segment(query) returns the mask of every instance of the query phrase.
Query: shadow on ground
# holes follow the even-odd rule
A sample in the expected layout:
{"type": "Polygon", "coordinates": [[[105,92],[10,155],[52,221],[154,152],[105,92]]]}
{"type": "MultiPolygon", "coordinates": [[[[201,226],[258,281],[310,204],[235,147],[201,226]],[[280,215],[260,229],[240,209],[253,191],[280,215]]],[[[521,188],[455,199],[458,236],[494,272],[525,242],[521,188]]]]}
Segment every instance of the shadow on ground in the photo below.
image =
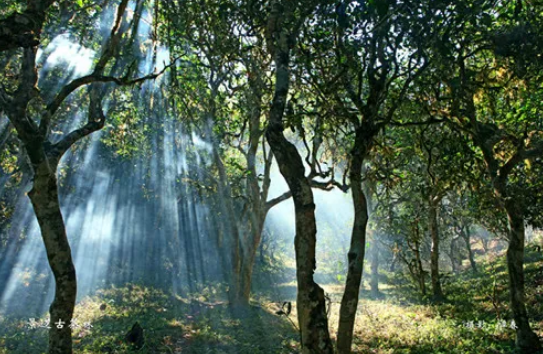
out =
{"type": "MultiPolygon", "coordinates": [[[[145,344],[137,353],[214,353],[221,354],[296,353],[298,349],[298,335],[292,324],[286,318],[275,315],[272,310],[254,305],[244,311],[232,312],[225,302],[183,297],[168,294],[160,290],[136,285],[128,285],[121,288],[113,288],[99,291],[95,296],[85,299],[78,304],[76,310],[76,323],[80,328],[74,328],[74,353],[127,353],[134,349],[126,342],[125,335],[137,321],[144,330],[145,344]]],[[[27,354],[45,353],[47,345],[47,329],[43,328],[32,329],[25,323],[11,319],[3,319],[0,331],[0,349],[0,353],[27,354]]]]}

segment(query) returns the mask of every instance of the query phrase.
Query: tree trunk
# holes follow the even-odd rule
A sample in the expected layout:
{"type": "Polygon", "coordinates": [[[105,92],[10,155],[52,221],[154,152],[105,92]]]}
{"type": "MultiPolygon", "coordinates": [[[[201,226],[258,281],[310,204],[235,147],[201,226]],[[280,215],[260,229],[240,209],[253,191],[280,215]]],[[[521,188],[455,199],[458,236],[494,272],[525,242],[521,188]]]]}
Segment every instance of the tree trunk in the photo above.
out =
{"type": "Polygon", "coordinates": [[[73,316],[77,291],[76,274],[62,216],[58,198],[58,190],[56,176],[56,164],[47,161],[39,165],[36,171],[33,188],[28,194],[37,217],[45,247],[49,263],[55,278],[55,296],[50,308],[51,329],[49,331],[49,354],[72,354],[71,328],[69,326],[73,316]],[[63,322],[63,328],[56,328],[59,321],[63,322]]]}
{"type": "Polygon", "coordinates": [[[302,348],[302,354],[332,354],[334,350],[329,336],[328,321],[325,305],[324,291],[314,280],[313,276],[316,268],[316,233],[315,206],[310,182],[305,175],[305,169],[302,159],[295,146],[286,139],[283,133],[284,128],[283,119],[290,82],[289,64],[290,60],[290,48],[294,48],[298,32],[293,31],[289,32],[288,25],[284,20],[294,13],[295,7],[289,2],[275,1],[272,5],[267,28],[271,30],[267,35],[268,46],[275,63],[275,88],[272,103],[269,114],[269,122],[266,132],[266,138],[275,157],[281,173],[287,183],[292,194],[295,208],[295,245],[296,273],[298,286],[297,301],[297,308],[302,348]]]}
{"type": "MultiPolygon", "coordinates": [[[[268,211],[265,206],[268,193],[269,179],[271,160],[267,160],[265,151],[264,150],[265,162],[264,180],[262,190],[259,181],[256,164],[259,145],[264,132],[260,127],[260,120],[262,113],[263,84],[259,75],[254,75],[249,77],[249,83],[251,91],[248,101],[252,103],[248,119],[249,127],[249,144],[246,155],[247,165],[247,182],[246,186],[248,195],[247,209],[248,220],[239,220],[246,225],[245,232],[248,237],[243,240],[244,250],[244,258],[242,259],[240,279],[241,283],[240,288],[241,289],[239,302],[245,305],[249,305],[251,291],[252,277],[256,256],[258,250],[261,245],[263,229],[266,216],[268,211]]],[[[262,252],[262,248],[260,247],[260,256],[263,257],[262,252]]],[[[258,71],[253,65],[252,70],[258,71]]]]}
{"type": "MultiPolygon", "coordinates": [[[[222,240],[224,245],[230,252],[226,256],[221,254],[222,260],[222,264],[229,264],[231,268],[229,272],[224,272],[229,275],[227,280],[229,285],[228,293],[229,305],[233,308],[238,308],[243,306],[241,283],[241,275],[243,252],[241,247],[240,232],[232,200],[230,186],[228,182],[226,170],[217,149],[219,149],[216,145],[213,149],[213,158],[219,174],[218,189],[218,193],[221,198],[219,202],[219,209],[221,213],[226,219],[226,225],[227,229],[224,234],[225,238],[222,240]]],[[[211,103],[211,114],[214,114],[214,107],[211,103]]]]}
{"type": "Polygon", "coordinates": [[[471,232],[469,226],[470,225],[466,225],[465,232],[463,231],[462,230],[461,234],[466,244],[466,247],[468,252],[468,256],[470,263],[470,265],[474,273],[478,273],[478,271],[474,257],[474,255],[473,251],[471,247],[471,232]]]}
{"type": "Polygon", "coordinates": [[[419,275],[419,287],[423,296],[426,296],[427,292],[426,293],[425,273],[422,264],[420,253],[420,244],[418,241],[416,244],[416,248],[415,255],[416,263],[419,275]]]}
{"type": "Polygon", "coordinates": [[[324,293],[323,289],[314,282],[313,275],[316,268],[315,250],[316,246],[316,234],[315,205],[313,199],[313,195],[310,184],[304,174],[304,167],[301,159],[294,145],[287,141],[280,130],[270,125],[266,134],[270,145],[277,160],[281,172],[287,181],[292,192],[295,208],[295,223],[296,227],[295,244],[296,270],[298,287],[297,302],[298,318],[301,335],[302,354],[326,354],[333,353],[333,348],[329,335],[324,293]]]}
{"type": "Polygon", "coordinates": [[[524,221],[522,215],[518,209],[518,203],[512,198],[507,198],[504,203],[508,218],[509,228],[508,232],[509,238],[509,245],[507,251],[507,263],[509,276],[511,308],[516,326],[516,346],[520,349],[522,353],[534,353],[542,349],[538,336],[534,333],[530,327],[525,302],[524,256],[525,238],[525,234],[524,221]]]}
{"type": "Polygon", "coordinates": [[[361,128],[356,129],[356,140],[351,155],[350,177],[352,198],[354,207],[354,219],[350,247],[348,254],[348,270],[346,280],[345,289],[341,303],[337,343],[338,354],[349,354],[351,350],[354,326],[358,303],[360,285],[362,277],[365,252],[366,234],[366,228],[368,220],[368,204],[362,186],[362,168],[365,157],[370,148],[373,136],[373,129],[361,128]]]}
{"type": "Polygon", "coordinates": [[[255,261],[256,252],[250,252],[246,257],[242,265],[240,279],[241,284],[240,287],[240,298],[238,301],[240,305],[247,306],[249,305],[251,290],[253,269],[255,261]]]}
{"type": "Polygon", "coordinates": [[[316,234],[315,205],[313,199],[313,195],[310,184],[304,173],[305,169],[301,158],[296,149],[283,135],[282,128],[270,124],[266,134],[269,143],[277,160],[281,173],[285,178],[292,192],[295,208],[295,223],[296,227],[295,244],[296,269],[298,286],[297,303],[298,318],[301,335],[302,354],[329,354],[334,352],[329,335],[327,314],[326,313],[324,291],[319,285],[315,283],[313,277],[316,266],[315,250],[316,246],[316,234]]]}
{"type": "Polygon", "coordinates": [[[389,270],[389,272],[394,272],[396,268],[396,264],[398,260],[399,256],[398,242],[395,242],[395,245],[393,249],[393,254],[392,259],[390,263],[389,270]]]}
{"type": "Polygon", "coordinates": [[[267,239],[264,238],[264,233],[261,237],[261,241],[259,247],[259,261],[262,266],[265,262],[264,249],[264,244],[265,244],[267,239]]]}
{"type": "MultiPolygon", "coordinates": [[[[525,234],[523,212],[521,208],[521,204],[514,196],[510,195],[508,188],[508,176],[515,165],[512,160],[500,167],[498,162],[494,156],[493,145],[486,140],[484,134],[479,133],[473,137],[474,143],[480,147],[483,153],[487,168],[492,180],[495,195],[505,211],[508,217],[508,234],[509,242],[507,250],[507,263],[509,279],[511,309],[516,326],[516,346],[523,353],[534,353],[542,349],[538,336],[534,333],[530,327],[527,314],[525,299],[524,260],[525,234]]],[[[473,101],[469,101],[471,106],[470,110],[474,112],[474,106],[473,101]]],[[[483,240],[483,245],[486,253],[486,247],[483,240]]]]}
{"type": "MultiPolygon", "coordinates": [[[[379,267],[379,245],[376,241],[374,236],[374,240],[372,248],[371,271],[371,278],[370,282],[371,292],[372,297],[380,297],[379,286],[379,275],[378,271],[379,267]]],[[[377,235],[374,233],[375,237],[377,235]]]]}
{"type": "Polygon", "coordinates": [[[241,298],[237,301],[243,305],[249,305],[251,290],[253,270],[255,262],[257,251],[260,246],[263,228],[263,221],[260,225],[256,225],[257,229],[251,230],[251,239],[245,244],[246,249],[244,253],[245,256],[242,262],[241,268],[240,281],[241,282],[240,289],[240,294],[241,298]]]}
{"type": "Polygon", "coordinates": [[[451,240],[450,245],[449,253],[448,253],[451,263],[451,268],[453,273],[456,274],[458,273],[458,266],[455,258],[456,254],[455,249],[456,238],[453,237],[451,240]]]}
{"type": "Polygon", "coordinates": [[[431,262],[430,266],[431,270],[431,279],[433,296],[433,300],[437,302],[443,301],[444,297],[442,290],[440,279],[439,268],[439,235],[437,215],[437,211],[440,199],[431,196],[429,203],[429,211],[430,231],[432,243],[431,248],[431,256],[430,258],[431,262]]]}

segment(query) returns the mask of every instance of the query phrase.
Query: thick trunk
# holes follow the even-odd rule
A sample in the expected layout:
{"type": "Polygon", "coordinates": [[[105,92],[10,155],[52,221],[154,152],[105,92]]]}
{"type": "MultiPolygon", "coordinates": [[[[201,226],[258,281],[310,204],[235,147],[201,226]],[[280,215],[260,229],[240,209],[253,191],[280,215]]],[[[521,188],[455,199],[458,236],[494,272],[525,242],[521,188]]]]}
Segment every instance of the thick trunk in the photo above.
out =
{"type": "Polygon", "coordinates": [[[72,354],[71,328],[69,326],[72,319],[75,305],[77,289],[75,268],[72,259],[71,250],[68,241],[58,199],[58,190],[54,167],[47,166],[47,161],[38,167],[35,175],[33,188],[28,194],[31,200],[41,231],[49,263],[55,278],[55,296],[50,308],[51,328],[49,332],[49,354],[72,354]],[[59,321],[64,324],[62,328],[57,328],[59,321]]]}
{"type": "Polygon", "coordinates": [[[249,305],[251,291],[252,277],[255,258],[255,253],[250,253],[246,258],[243,264],[241,269],[240,282],[241,282],[240,289],[240,298],[238,301],[239,304],[245,306],[249,305]]]}
{"type": "Polygon", "coordinates": [[[542,349],[538,336],[534,333],[530,327],[525,302],[524,256],[525,232],[524,221],[518,209],[517,203],[512,199],[505,200],[505,208],[508,216],[509,230],[509,245],[507,251],[507,263],[509,276],[511,308],[517,329],[516,330],[516,344],[522,353],[534,353],[542,349]]]}
{"type": "Polygon", "coordinates": [[[328,354],[333,353],[333,347],[329,335],[327,315],[325,305],[324,291],[319,285],[315,283],[313,277],[316,266],[315,252],[316,248],[316,234],[315,205],[313,199],[313,195],[310,184],[304,174],[305,170],[301,159],[295,147],[284,138],[282,130],[270,126],[266,134],[270,145],[277,160],[281,173],[285,178],[293,195],[295,210],[295,223],[296,227],[295,244],[296,269],[298,286],[297,303],[298,318],[302,345],[302,354],[328,354]]]}
{"type": "Polygon", "coordinates": [[[433,197],[430,198],[429,207],[430,231],[432,243],[431,248],[431,256],[430,258],[431,262],[430,266],[431,270],[431,278],[433,298],[434,301],[442,301],[444,297],[442,290],[439,271],[439,235],[437,215],[437,211],[439,203],[439,200],[433,197]]]}
{"type": "Polygon", "coordinates": [[[266,132],[266,138],[275,157],[281,173],[287,183],[292,194],[295,208],[295,245],[296,273],[298,286],[297,301],[297,308],[302,348],[301,354],[332,354],[334,350],[329,334],[324,292],[322,288],[314,282],[313,274],[316,268],[316,233],[315,206],[310,182],[305,175],[305,169],[302,159],[295,146],[286,139],[283,133],[283,119],[290,82],[289,64],[290,60],[290,48],[294,47],[297,33],[289,33],[287,27],[283,21],[289,14],[293,14],[294,9],[289,7],[291,2],[274,2],[268,22],[268,28],[275,29],[268,34],[268,44],[276,65],[275,74],[275,89],[272,103],[269,114],[269,122],[266,132]]]}
{"type": "Polygon", "coordinates": [[[345,289],[341,303],[337,343],[338,353],[343,354],[351,353],[351,349],[355,319],[357,310],[360,286],[362,277],[365,252],[366,234],[366,228],[368,220],[368,204],[362,186],[362,170],[363,162],[372,140],[371,129],[363,129],[359,128],[356,132],[356,139],[354,147],[352,151],[350,176],[352,197],[354,208],[354,219],[350,247],[348,254],[348,271],[346,280],[345,289]]]}

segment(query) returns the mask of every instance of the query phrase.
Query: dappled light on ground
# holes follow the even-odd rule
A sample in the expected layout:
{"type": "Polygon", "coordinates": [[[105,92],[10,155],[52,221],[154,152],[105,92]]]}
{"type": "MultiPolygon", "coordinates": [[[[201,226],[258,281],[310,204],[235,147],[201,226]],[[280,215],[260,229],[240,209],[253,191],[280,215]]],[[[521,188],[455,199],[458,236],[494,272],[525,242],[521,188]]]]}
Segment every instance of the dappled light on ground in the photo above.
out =
{"type": "MultiPolygon", "coordinates": [[[[289,321],[260,306],[253,306],[242,313],[233,314],[224,301],[217,300],[212,288],[208,294],[204,291],[199,297],[187,298],[168,294],[159,290],[137,285],[128,285],[124,287],[105,289],[100,291],[94,296],[83,299],[76,307],[75,321],[82,327],[74,329],[74,353],[125,353],[131,349],[124,337],[136,321],[144,330],[145,343],[139,353],[232,353],[249,354],[282,353],[287,354],[296,352],[297,344],[297,332],[289,321]]],[[[44,328],[30,329],[28,323],[3,320],[2,325],[6,332],[0,336],[0,353],[40,354],[46,342],[47,332],[44,328]]]]}

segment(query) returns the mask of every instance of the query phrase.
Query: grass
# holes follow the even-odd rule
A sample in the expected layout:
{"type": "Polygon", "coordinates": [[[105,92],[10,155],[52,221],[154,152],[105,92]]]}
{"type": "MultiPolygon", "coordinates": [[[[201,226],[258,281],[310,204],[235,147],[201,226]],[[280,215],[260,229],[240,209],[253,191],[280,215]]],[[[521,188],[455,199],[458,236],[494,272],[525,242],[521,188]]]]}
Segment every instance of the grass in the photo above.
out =
{"type": "MultiPolygon", "coordinates": [[[[289,321],[273,314],[267,309],[257,306],[253,306],[242,314],[233,315],[224,302],[208,302],[195,298],[182,298],[178,296],[168,295],[163,291],[137,285],[128,285],[124,287],[102,290],[94,296],[85,299],[77,305],[75,317],[79,324],[90,323],[93,328],[75,328],[74,333],[74,353],[128,353],[131,348],[124,340],[125,335],[135,322],[139,322],[144,329],[145,345],[137,353],[247,353],[294,353],[297,349],[297,334],[289,321]],[[102,311],[100,307],[105,304],[106,308],[102,311]]],[[[10,353],[33,354],[44,353],[47,346],[47,328],[30,329],[28,325],[19,321],[5,319],[2,325],[4,332],[0,341],[0,353],[5,354],[10,353]]]]}
{"type": "MultiPolygon", "coordinates": [[[[74,330],[74,353],[127,353],[133,350],[124,340],[125,334],[136,321],[144,328],[145,346],[137,353],[238,353],[243,354],[276,353],[283,354],[299,352],[295,304],[290,318],[276,315],[277,306],[274,301],[295,300],[295,282],[283,282],[273,291],[261,292],[251,307],[242,313],[233,314],[215,289],[207,288],[205,293],[183,297],[160,290],[134,284],[104,289],[80,302],[75,309],[78,323],[90,323],[92,328],[78,328],[74,330]]],[[[443,283],[448,302],[435,305],[411,292],[407,281],[385,274],[395,286],[382,284],[383,300],[370,299],[368,291],[362,291],[356,323],[353,353],[400,354],[437,353],[448,354],[505,354],[514,352],[514,330],[508,327],[512,318],[509,309],[505,257],[501,256],[486,262],[479,262],[480,274],[465,272],[443,283]],[[507,327],[499,327],[505,319],[507,327]],[[466,327],[469,322],[473,322],[473,328],[466,327]]],[[[43,354],[47,346],[47,329],[31,329],[20,319],[0,318],[0,354],[43,354]]],[[[539,335],[543,334],[543,262],[541,254],[528,252],[526,258],[527,303],[532,319],[532,327],[539,335]]],[[[342,289],[337,283],[323,286],[330,298],[329,321],[331,335],[335,340],[342,289]]]]}

